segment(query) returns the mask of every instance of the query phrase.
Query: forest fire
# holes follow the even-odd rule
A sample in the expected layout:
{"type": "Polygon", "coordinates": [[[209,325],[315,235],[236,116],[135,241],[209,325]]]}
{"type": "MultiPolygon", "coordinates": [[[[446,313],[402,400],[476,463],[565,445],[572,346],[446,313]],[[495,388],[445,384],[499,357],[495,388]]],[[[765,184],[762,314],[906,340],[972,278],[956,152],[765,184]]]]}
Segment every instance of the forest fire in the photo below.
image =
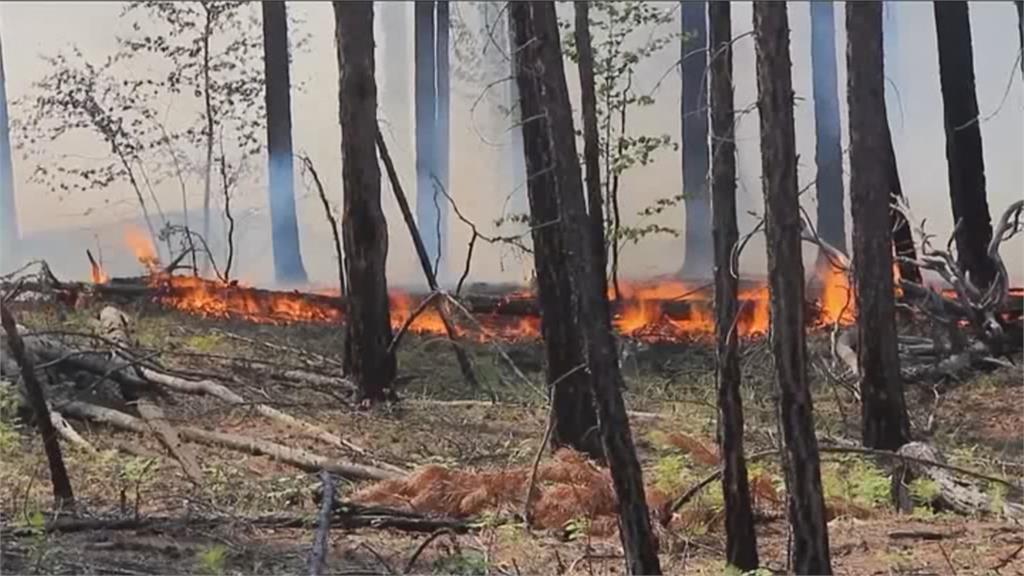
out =
{"type": "MultiPolygon", "coordinates": [[[[262,323],[288,323],[292,322],[339,323],[344,321],[344,304],[336,295],[322,292],[274,291],[191,276],[172,275],[165,272],[150,238],[142,230],[130,229],[123,238],[146,270],[149,287],[156,290],[155,300],[164,306],[199,316],[226,318],[234,317],[262,323]]],[[[612,303],[613,325],[620,334],[647,341],[678,341],[713,336],[715,329],[712,284],[699,285],[672,279],[625,283],[620,286],[620,298],[612,303]]],[[[469,296],[467,304],[485,330],[470,330],[456,321],[456,332],[461,337],[481,341],[490,338],[513,340],[540,338],[541,321],[532,292],[521,290],[498,296],[469,296]]],[[[842,271],[828,267],[818,280],[820,295],[809,325],[850,324],[856,316],[848,278],[842,271]]],[[[770,306],[767,286],[759,283],[741,287],[736,331],[741,336],[765,335],[769,330],[770,306]]],[[[391,295],[391,323],[396,330],[405,324],[426,296],[395,291],[391,295]]],[[[408,329],[416,334],[445,334],[444,323],[436,307],[429,306],[412,321],[408,329]]],[[[93,282],[104,283],[110,281],[99,264],[91,260],[93,282]]]]}

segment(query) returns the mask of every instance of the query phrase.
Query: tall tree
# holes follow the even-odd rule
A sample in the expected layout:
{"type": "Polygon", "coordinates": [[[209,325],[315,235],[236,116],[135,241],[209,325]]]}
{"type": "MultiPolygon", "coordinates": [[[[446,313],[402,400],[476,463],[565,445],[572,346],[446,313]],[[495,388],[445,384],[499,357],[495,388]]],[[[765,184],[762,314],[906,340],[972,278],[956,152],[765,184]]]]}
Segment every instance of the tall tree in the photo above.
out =
{"type": "Polygon", "coordinates": [[[4,69],[2,43],[0,43],[0,229],[0,269],[14,265],[13,259],[16,253],[15,248],[20,236],[19,231],[14,190],[13,172],[8,111],[6,92],[6,78],[4,69]]]}
{"type": "MultiPolygon", "coordinates": [[[[449,0],[437,0],[436,5],[436,61],[435,82],[437,97],[435,113],[436,139],[435,147],[436,153],[435,157],[437,180],[436,185],[449,194],[452,192],[450,184],[450,56],[449,43],[450,29],[449,0]]],[[[447,277],[446,248],[448,236],[447,211],[448,201],[442,194],[439,198],[435,209],[439,232],[434,232],[437,248],[437,274],[443,283],[447,277]]]]}
{"type": "Polygon", "coordinates": [[[447,46],[448,30],[447,5],[440,11],[436,0],[426,0],[415,4],[415,98],[417,187],[416,212],[419,229],[423,231],[424,241],[432,261],[439,270],[443,269],[444,251],[444,240],[446,236],[446,209],[447,201],[442,192],[442,185],[447,192],[447,167],[448,151],[442,149],[442,136],[447,137],[447,109],[444,113],[444,127],[439,114],[441,94],[448,101],[448,84],[439,80],[442,65],[446,77],[448,72],[448,50],[447,46]],[[443,50],[440,45],[442,41],[446,44],[443,50]]]}
{"type": "MultiPolygon", "coordinates": [[[[822,238],[840,250],[846,251],[846,239],[844,209],[844,196],[840,118],[836,64],[835,22],[832,2],[810,2],[811,24],[811,53],[815,126],[815,148],[817,207],[817,229],[822,238]]],[[[828,263],[822,252],[818,259],[819,265],[828,263]]]]}
{"type": "Polygon", "coordinates": [[[850,179],[853,232],[853,261],[858,330],[858,358],[862,411],[862,440],[866,447],[896,451],[911,438],[899,369],[892,263],[892,234],[889,218],[889,157],[891,150],[884,95],[882,28],[882,7],[881,3],[853,2],[846,5],[846,19],[849,129],[850,133],[850,179]]]}
{"type": "Polygon", "coordinates": [[[303,284],[308,280],[302,259],[295,206],[291,119],[290,112],[290,80],[286,6],[284,0],[273,0],[262,3],[265,74],[265,96],[267,115],[268,168],[268,184],[275,279],[280,284],[303,284]]]}
{"type": "Polygon", "coordinates": [[[396,372],[395,358],[386,352],[392,338],[385,266],[388,248],[387,226],[380,202],[380,173],[375,146],[368,144],[377,141],[377,95],[375,75],[372,2],[334,1],[340,84],[339,88],[344,202],[342,221],[348,294],[347,344],[350,348],[350,369],[364,402],[376,402],[394,397],[390,388],[396,372]]]}
{"type": "Polygon", "coordinates": [[[681,55],[682,97],[681,101],[682,137],[683,194],[686,215],[684,232],[685,246],[682,274],[683,278],[706,278],[713,264],[711,234],[710,200],[707,185],[709,161],[708,138],[707,96],[708,88],[705,73],[708,61],[707,42],[706,1],[682,1],[680,9],[682,32],[681,55]]]}
{"type": "MultiPolygon", "coordinates": [[[[585,0],[575,2],[575,22],[574,26],[575,40],[578,53],[578,68],[580,80],[583,127],[585,175],[588,213],[591,231],[591,242],[595,266],[601,270],[600,288],[607,294],[607,264],[604,228],[604,212],[602,206],[602,192],[600,176],[600,139],[598,131],[597,105],[594,76],[594,59],[590,33],[589,2],[585,0]]],[[[610,315],[606,316],[610,327],[610,315]]]]}
{"type": "Polygon", "coordinates": [[[819,454],[814,428],[813,408],[806,371],[804,276],[801,249],[801,217],[799,212],[788,17],[786,3],[756,2],[753,8],[762,168],[765,205],[766,235],[772,326],[771,344],[779,390],[778,400],[784,448],[784,464],[793,542],[793,571],[798,574],[830,574],[829,546],[820,474],[819,454]]]}
{"type": "Polygon", "coordinates": [[[712,230],[715,258],[715,298],[717,352],[718,434],[723,462],[722,486],[725,506],[726,544],[726,559],[729,564],[745,571],[757,569],[758,559],[754,521],[743,444],[744,429],[736,323],[738,280],[731,269],[732,253],[738,241],[736,213],[736,173],[734,127],[734,100],[732,80],[732,60],[731,5],[727,2],[710,2],[708,6],[711,57],[710,62],[710,103],[712,155],[711,190],[712,230]]]}
{"type": "MultiPolygon", "coordinates": [[[[558,230],[563,243],[562,264],[569,272],[567,289],[575,294],[570,308],[558,311],[552,319],[545,313],[545,322],[569,315],[574,316],[582,331],[588,369],[597,409],[601,440],[616,492],[619,511],[619,530],[625,556],[627,572],[631,574],[660,574],[660,566],[645,499],[642,474],[632,441],[629,424],[620,390],[621,377],[615,355],[612,335],[601,315],[607,305],[606,294],[599,289],[599,271],[593,262],[580,168],[577,154],[571,107],[566,82],[554,2],[510,2],[509,9],[515,43],[514,54],[524,125],[524,150],[527,161],[529,195],[531,200],[549,198],[555,203],[559,218],[558,224],[550,227],[558,230]]],[[[553,272],[537,267],[538,279],[553,272]]]]}
{"type": "MultiPolygon", "coordinates": [[[[1024,0],[1015,0],[1015,3],[1018,15],[1018,27],[1020,51],[1024,54],[1024,0]]],[[[1024,75],[1024,56],[1020,57],[1020,64],[1022,75],[1024,75]]]]}
{"type": "MultiPolygon", "coordinates": [[[[546,374],[553,406],[552,446],[569,446],[597,458],[604,457],[592,392],[587,372],[579,368],[586,364],[585,345],[579,318],[572,314],[574,299],[569,272],[566,240],[559,227],[549,224],[560,220],[559,204],[556,189],[556,173],[551,170],[551,144],[545,125],[539,121],[529,120],[522,124],[523,142],[527,173],[536,175],[526,179],[538,297],[541,313],[541,329],[545,346],[546,374]]],[[[509,12],[513,46],[519,46],[517,34],[530,34],[533,29],[532,9],[516,8],[512,3],[509,12]]],[[[543,111],[531,84],[529,92],[519,80],[520,118],[533,119],[543,111]]],[[[515,58],[513,64],[518,76],[521,66],[532,71],[542,55],[538,46],[515,58]]]]}
{"type": "Polygon", "coordinates": [[[956,245],[959,264],[974,284],[983,290],[989,286],[995,275],[995,266],[986,253],[992,234],[992,228],[987,199],[982,144],[976,95],[970,23],[967,2],[959,0],[933,2],[938,45],[940,83],[944,109],[944,121],[949,187],[954,223],[956,227],[956,245]]]}

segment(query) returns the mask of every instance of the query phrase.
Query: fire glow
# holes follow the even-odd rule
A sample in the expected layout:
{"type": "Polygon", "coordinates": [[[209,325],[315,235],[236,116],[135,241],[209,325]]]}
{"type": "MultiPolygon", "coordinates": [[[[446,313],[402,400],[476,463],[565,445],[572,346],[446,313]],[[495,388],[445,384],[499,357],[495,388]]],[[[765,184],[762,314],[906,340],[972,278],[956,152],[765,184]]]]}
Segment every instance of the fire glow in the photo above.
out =
{"type": "MultiPolygon", "coordinates": [[[[148,273],[149,283],[157,292],[156,299],[161,305],[199,316],[223,318],[240,318],[255,322],[274,323],[340,323],[344,321],[344,307],[336,295],[321,291],[313,293],[271,291],[191,276],[175,276],[163,271],[150,237],[138,229],[126,232],[125,241],[148,273]]],[[[647,341],[671,341],[710,337],[716,332],[711,284],[701,286],[677,280],[623,283],[620,300],[613,302],[613,325],[620,334],[647,341]]],[[[490,311],[474,314],[486,333],[467,328],[468,324],[456,322],[455,331],[460,337],[476,340],[495,338],[514,340],[540,338],[542,321],[538,313],[516,314],[490,311]]],[[[850,324],[856,318],[852,295],[845,273],[828,267],[817,282],[821,286],[815,325],[850,324]]],[[[741,336],[767,334],[770,323],[770,305],[767,285],[755,285],[740,289],[736,331],[741,336]]],[[[394,291],[390,296],[392,326],[396,330],[406,322],[420,303],[418,297],[394,291]]],[[[439,312],[432,306],[421,312],[409,327],[410,332],[445,335],[445,327],[439,312]]],[[[533,304],[533,294],[519,290],[496,300],[499,309],[503,303],[533,304]]],[[[93,282],[103,283],[108,280],[101,267],[93,266],[93,282]]]]}

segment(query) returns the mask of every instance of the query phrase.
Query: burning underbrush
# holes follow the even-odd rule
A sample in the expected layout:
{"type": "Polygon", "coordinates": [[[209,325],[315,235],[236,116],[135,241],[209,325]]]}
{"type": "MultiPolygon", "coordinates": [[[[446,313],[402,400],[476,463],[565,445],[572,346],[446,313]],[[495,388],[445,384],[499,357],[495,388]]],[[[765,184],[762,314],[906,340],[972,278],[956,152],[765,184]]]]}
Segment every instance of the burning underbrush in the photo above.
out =
{"type": "MultiPolygon", "coordinates": [[[[144,278],[110,279],[98,263],[91,261],[93,282],[99,285],[142,283],[152,290],[154,300],[162,306],[205,317],[238,318],[261,323],[343,323],[345,318],[345,305],[336,290],[275,291],[246,286],[236,281],[226,282],[193,276],[176,275],[161,267],[149,237],[135,230],[124,238],[148,273],[144,278]]],[[[715,330],[712,285],[663,279],[623,283],[618,299],[612,300],[613,324],[619,333],[638,340],[653,341],[683,341],[711,336],[715,330]]],[[[519,288],[496,294],[465,294],[459,298],[480,324],[475,330],[455,322],[455,333],[460,337],[480,341],[492,338],[508,340],[540,338],[541,319],[534,295],[530,290],[519,288]]],[[[808,322],[813,326],[853,323],[855,310],[846,275],[829,267],[816,281],[818,300],[808,304],[808,322]]],[[[740,289],[736,330],[741,337],[768,333],[770,306],[766,284],[746,282],[740,289]]],[[[429,295],[394,291],[391,295],[391,323],[396,330],[404,325],[429,295]]],[[[445,325],[436,307],[429,306],[419,312],[408,328],[411,332],[425,334],[445,334],[445,325]]]]}

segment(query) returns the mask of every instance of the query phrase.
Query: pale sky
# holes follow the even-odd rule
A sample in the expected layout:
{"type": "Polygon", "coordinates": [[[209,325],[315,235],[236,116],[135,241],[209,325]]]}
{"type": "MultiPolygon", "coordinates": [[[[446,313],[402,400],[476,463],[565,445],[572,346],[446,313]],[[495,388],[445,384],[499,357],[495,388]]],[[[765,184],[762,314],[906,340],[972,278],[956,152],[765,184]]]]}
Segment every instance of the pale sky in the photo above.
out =
{"type": "MultiPolygon", "coordinates": [[[[885,31],[898,34],[898,52],[887,56],[887,74],[899,91],[901,110],[889,110],[904,189],[918,218],[927,218],[929,231],[945,238],[953,228],[948,193],[934,26],[930,2],[898,4],[894,24],[885,31]]],[[[975,65],[990,209],[994,222],[1010,202],[1024,195],[1024,92],[1018,58],[1017,16],[1013,2],[970,3],[975,65]]],[[[32,82],[45,72],[39,56],[76,46],[98,62],[115,49],[114,34],[130,32],[118,18],[122,3],[60,2],[0,2],[0,33],[3,39],[8,97],[13,100],[25,95],[32,82]]],[[[310,154],[335,201],[340,204],[340,136],[337,121],[337,70],[330,3],[291,3],[288,10],[303,21],[301,31],[311,36],[307,51],[294,55],[292,78],[306,87],[292,99],[295,151],[310,154]]],[[[460,86],[453,80],[452,123],[452,193],[466,214],[486,231],[493,231],[492,220],[498,216],[505,170],[500,164],[500,149],[480,141],[478,116],[471,122],[468,111],[481,86],[460,86]]],[[[127,187],[60,200],[55,194],[26,182],[32,168],[15,155],[15,183],[22,235],[53,228],[93,227],[110,250],[121,243],[118,233],[104,233],[103,224],[138,215],[127,187]]],[[[811,102],[809,12],[807,3],[789,3],[800,182],[814,179],[813,107],[811,102]]],[[[678,58],[677,44],[640,66],[635,83],[649,91],[666,71],[670,71],[654,95],[658,103],[631,116],[630,132],[679,136],[679,76],[669,70],[678,58]]],[[[637,222],[636,212],[653,201],[677,193],[681,185],[679,152],[661,152],[653,165],[633,170],[623,180],[624,221],[637,222]]],[[[319,200],[300,186],[298,205],[304,255],[311,279],[327,283],[336,276],[329,237],[319,200]]],[[[741,118],[737,133],[740,177],[739,211],[762,211],[756,111],[741,118]]],[[[682,240],[665,236],[625,248],[622,273],[631,277],[670,273],[680,266],[682,240]]],[[[389,276],[407,281],[418,278],[413,250],[387,185],[381,191],[391,232],[389,276]]],[[[522,280],[528,264],[501,258],[497,249],[478,244],[473,277],[482,280],[522,280]]],[[[256,229],[243,237],[243,279],[261,283],[270,278],[269,234],[256,229]]],[[[753,42],[748,36],[735,44],[736,108],[744,108],[756,100],[753,42]]],[[[412,56],[383,58],[378,49],[378,85],[384,93],[393,79],[404,75],[411,87],[412,56]]],[[[836,8],[841,113],[846,146],[845,57],[844,10],[840,3],[836,8]]],[[[411,133],[393,151],[410,195],[413,191],[411,133]]],[[[460,271],[470,232],[453,218],[449,250],[460,271]]],[[[1003,250],[1017,285],[1024,279],[1024,241],[1016,240],[1003,250]]],[[[261,209],[267,201],[261,178],[242,191],[237,201],[240,208],[261,209]]],[[[750,3],[736,3],[732,14],[735,35],[751,29],[750,3]]],[[[754,241],[745,252],[744,267],[754,273],[763,266],[764,244],[754,241]]],[[[157,190],[166,211],[179,209],[177,184],[157,190]]],[[[664,212],[655,222],[679,226],[683,221],[682,207],[664,212]]],[[[190,205],[199,206],[203,188],[198,180],[190,185],[190,205]]],[[[566,65],[572,91],[577,83],[574,66],[566,65]]],[[[95,146],[66,152],[97,155],[95,146]]],[[[806,194],[803,202],[813,215],[813,194],[806,194]]],[[[458,3],[453,10],[473,11],[472,3],[458,3]]],[[[386,32],[407,35],[411,47],[411,29],[386,32]]],[[[386,43],[378,26],[378,48],[386,43]]],[[[741,217],[741,233],[752,221],[741,217]]],[[[411,4],[406,4],[407,21],[411,24],[411,4]]],[[[394,111],[382,110],[382,117],[395,116],[394,111]]],[[[182,117],[192,112],[175,108],[182,117]]],[[[261,172],[266,160],[255,162],[261,172]]],[[[411,112],[411,93],[405,101],[411,112]]]]}

